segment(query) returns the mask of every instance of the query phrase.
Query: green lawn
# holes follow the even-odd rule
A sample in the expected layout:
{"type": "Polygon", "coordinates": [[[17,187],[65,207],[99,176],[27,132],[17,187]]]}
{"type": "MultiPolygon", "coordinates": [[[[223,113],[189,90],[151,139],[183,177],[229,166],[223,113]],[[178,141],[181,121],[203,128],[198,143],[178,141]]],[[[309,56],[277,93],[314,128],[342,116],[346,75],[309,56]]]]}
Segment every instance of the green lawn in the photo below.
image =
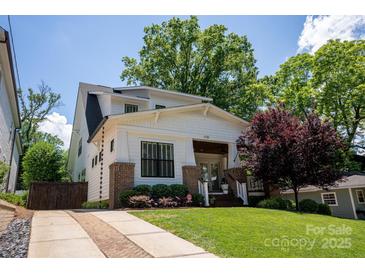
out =
{"type": "Polygon", "coordinates": [[[311,214],[304,214],[275,210],[252,208],[192,208],[188,209],[133,211],[132,214],[169,231],[221,257],[365,257],[365,221],[348,220],[334,217],[311,214]]]}

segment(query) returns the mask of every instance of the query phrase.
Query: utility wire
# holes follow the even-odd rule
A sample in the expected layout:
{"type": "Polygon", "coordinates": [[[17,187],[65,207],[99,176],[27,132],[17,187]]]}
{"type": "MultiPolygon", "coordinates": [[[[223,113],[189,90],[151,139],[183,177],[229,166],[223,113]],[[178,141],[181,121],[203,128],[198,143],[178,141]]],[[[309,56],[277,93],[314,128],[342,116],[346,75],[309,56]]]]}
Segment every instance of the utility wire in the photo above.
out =
{"type": "Polygon", "coordinates": [[[10,35],[12,50],[14,56],[15,66],[16,73],[18,82],[18,86],[21,91],[21,86],[19,74],[18,67],[17,59],[15,49],[13,38],[12,26],[11,25],[10,15],[8,15],[8,20],[10,35]]]}

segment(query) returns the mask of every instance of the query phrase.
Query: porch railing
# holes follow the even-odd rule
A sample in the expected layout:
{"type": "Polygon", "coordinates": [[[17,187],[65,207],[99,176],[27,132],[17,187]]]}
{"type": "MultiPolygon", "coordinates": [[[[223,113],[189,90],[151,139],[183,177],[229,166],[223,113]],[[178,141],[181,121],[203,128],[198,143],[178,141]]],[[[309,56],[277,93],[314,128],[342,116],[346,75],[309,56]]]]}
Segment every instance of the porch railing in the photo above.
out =
{"type": "Polygon", "coordinates": [[[204,206],[209,206],[209,198],[208,187],[208,183],[207,181],[203,182],[202,183],[199,179],[198,181],[198,186],[199,194],[203,195],[204,199],[204,206]]]}
{"type": "Polygon", "coordinates": [[[246,183],[241,183],[237,180],[236,179],[237,195],[238,197],[242,199],[244,205],[248,205],[247,188],[246,183]]]}
{"type": "Polygon", "coordinates": [[[254,177],[250,176],[248,178],[247,176],[248,190],[249,191],[253,192],[255,191],[259,192],[264,191],[263,183],[260,181],[255,180],[254,177]]]}

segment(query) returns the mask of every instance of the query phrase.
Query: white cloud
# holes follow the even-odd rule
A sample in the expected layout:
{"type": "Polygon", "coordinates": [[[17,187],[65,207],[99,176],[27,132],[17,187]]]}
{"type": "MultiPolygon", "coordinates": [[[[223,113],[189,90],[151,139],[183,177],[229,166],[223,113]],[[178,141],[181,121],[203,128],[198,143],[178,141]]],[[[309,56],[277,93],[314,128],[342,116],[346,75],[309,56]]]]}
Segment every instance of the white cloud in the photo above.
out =
{"type": "Polygon", "coordinates": [[[361,39],[365,38],[365,15],[353,16],[345,16],[331,15],[329,16],[307,16],[302,32],[298,40],[298,52],[308,52],[313,53],[317,50],[330,39],[350,40],[361,39]]]}
{"type": "Polygon", "coordinates": [[[72,125],[71,124],[67,124],[67,118],[64,116],[56,112],[51,113],[53,114],[47,115],[47,120],[44,121],[39,124],[39,130],[45,132],[58,136],[64,143],[64,149],[68,149],[70,142],[72,129],[72,125]]]}

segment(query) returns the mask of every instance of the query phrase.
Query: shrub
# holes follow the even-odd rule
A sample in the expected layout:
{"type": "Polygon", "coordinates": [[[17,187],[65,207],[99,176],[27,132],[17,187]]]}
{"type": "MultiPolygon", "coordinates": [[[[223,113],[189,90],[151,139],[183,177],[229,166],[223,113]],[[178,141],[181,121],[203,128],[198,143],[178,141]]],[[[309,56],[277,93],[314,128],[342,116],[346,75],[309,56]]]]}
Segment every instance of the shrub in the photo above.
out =
{"type": "Polygon", "coordinates": [[[143,195],[150,196],[151,194],[152,189],[150,185],[146,185],[144,184],[142,185],[138,185],[133,188],[133,189],[136,193],[136,195],[143,195]]]}
{"type": "Polygon", "coordinates": [[[195,206],[203,206],[204,204],[204,200],[205,202],[204,196],[200,194],[192,194],[192,204],[195,206]]]}
{"type": "Polygon", "coordinates": [[[260,201],[264,200],[265,199],[264,196],[249,196],[248,198],[248,202],[249,206],[254,207],[256,207],[260,201]]]}
{"type": "Polygon", "coordinates": [[[5,177],[8,172],[10,167],[5,163],[1,161],[0,162],[0,188],[1,186],[4,181],[5,177]]]}
{"type": "Polygon", "coordinates": [[[299,202],[299,207],[300,211],[307,213],[316,213],[318,209],[318,203],[313,200],[309,199],[303,199],[303,200],[299,202]]]}
{"type": "Polygon", "coordinates": [[[332,215],[332,213],[330,207],[326,204],[318,204],[318,208],[317,212],[318,214],[327,215],[332,215]]]}
{"type": "Polygon", "coordinates": [[[101,202],[97,201],[94,201],[90,202],[90,201],[82,203],[81,207],[85,209],[107,209],[109,206],[109,204],[107,200],[102,200],[101,202]]]}
{"type": "Polygon", "coordinates": [[[152,186],[152,193],[151,191],[152,197],[156,198],[169,197],[171,196],[171,192],[170,187],[164,184],[157,184],[152,186]]]}
{"type": "Polygon", "coordinates": [[[119,200],[121,205],[125,207],[129,206],[129,198],[133,196],[137,196],[139,194],[134,190],[128,190],[121,192],[119,195],[119,200]]]}
{"type": "Polygon", "coordinates": [[[291,200],[284,200],[286,203],[287,210],[296,210],[296,205],[295,201],[291,200]]]}
{"type": "Polygon", "coordinates": [[[129,206],[135,208],[148,208],[152,207],[152,203],[153,201],[149,196],[143,195],[136,195],[138,196],[133,196],[129,197],[129,206]]]}
{"type": "Polygon", "coordinates": [[[256,205],[261,208],[278,209],[284,210],[288,209],[288,204],[285,200],[280,197],[276,197],[274,198],[266,199],[261,201],[256,205]]]}
{"type": "Polygon", "coordinates": [[[161,207],[176,207],[178,206],[178,202],[173,199],[174,198],[168,197],[169,198],[162,197],[164,198],[159,198],[158,202],[158,206],[161,207]]]}
{"type": "Polygon", "coordinates": [[[19,206],[23,206],[23,208],[26,204],[26,196],[22,195],[18,195],[13,193],[1,193],[0,191],[0,199],[2,199],[10,203],[19,206]]]}
{"type": "Polygon", "coordinates": [[[27,189],[30,183],[34,181],[60,181],[62,175],[60,171],[63,165],[62,160],[62,151],[55,146],[49,143],[43,142],[38,142],[31,146],[27,151],[23,159],[23,173],[22,178],[24,183],[24,187],[27,189]]]}
{"type": "Polygon", "coordinates": [[[180,184],[174,184],[170,185],[171,196],[174,197],[186,197],[186,196],[188,193],[188,189],[186,185],[180,184]]]}

